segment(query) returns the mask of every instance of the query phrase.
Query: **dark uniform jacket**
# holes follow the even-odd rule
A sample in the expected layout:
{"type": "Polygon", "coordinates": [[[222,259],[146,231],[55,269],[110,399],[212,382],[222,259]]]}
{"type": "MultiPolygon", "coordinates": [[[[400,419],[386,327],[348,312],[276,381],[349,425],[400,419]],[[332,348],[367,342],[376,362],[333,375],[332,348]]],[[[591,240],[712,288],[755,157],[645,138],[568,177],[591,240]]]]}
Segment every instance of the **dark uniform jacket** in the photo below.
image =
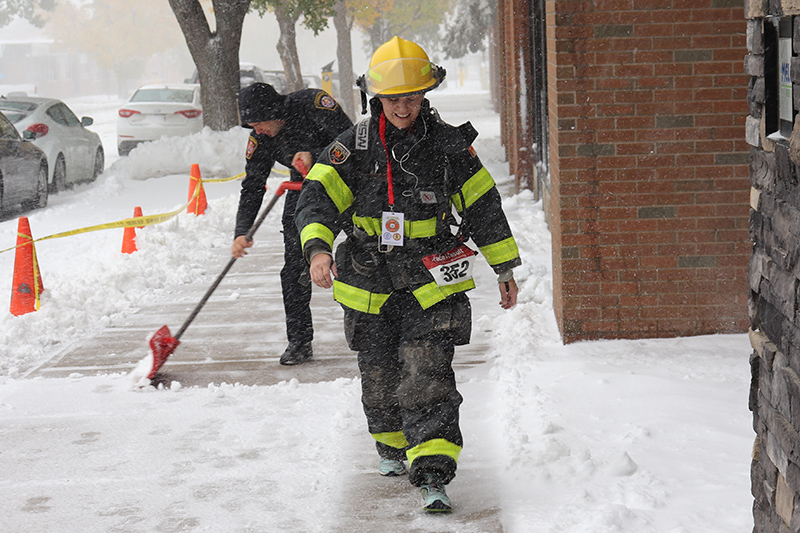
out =
{"type": "Polygon", "coordinates": [[[470,146],[477,134],[469,122],[457,128],[444,123],[424,99],[421,114],[410,132],[398,129],[385,119],[385,149],[380,136],[381,103],[372,99],[372,117],[363,120],[341,135],[321,153],[304,184],[295,215],[306,259],[320,252],[331,253],[337,231],[337,218],[350,211],[354,230],[336,251],[337,277],[334,283],[334,298],[345,307],[376,315],[393,290],[408,289],[425,309],[455,293],[475,287],[471,278],[458,283],[438,286],[422,259],[432,254],[443,254],[459,246],[464,239],[470,237],[496,273],[503,273],[521,264],[517,247],[502,209],[500,196],[489,173],[470,146]],[[379,245],[383,212],[390,211],[387,175],[387,151],[391,160],[395,203],[393,210],[404,214],[404,245],[391,247],[379,245]],[[452,228],[459,218],[463,218],[459,231],[452,228]],[[454,205],[459,215],[452,215],[454,205]]]}
{"type": "MultiPolygon", "coordinates": [[[[350,127],[352,123],[336,101],[324,91],[317,89],[305,89],[286,95],[284,102],[284,119],[286,123],[275,138],[253,132],[249,138],[246,153],[246,176],[243,181],[234,237],[246,234],[254,222],[260,208],[265,191],[265,184],[273,166],[277,162],[291,169],[291,181],[302,181],[302,176],[291,167],[292,158],[298,152],[309,151],[314,161],[321,150],[334,140],[339,133],[350,127]]],[[[293,190],[286,194],[292,195],[293,190]]]]}

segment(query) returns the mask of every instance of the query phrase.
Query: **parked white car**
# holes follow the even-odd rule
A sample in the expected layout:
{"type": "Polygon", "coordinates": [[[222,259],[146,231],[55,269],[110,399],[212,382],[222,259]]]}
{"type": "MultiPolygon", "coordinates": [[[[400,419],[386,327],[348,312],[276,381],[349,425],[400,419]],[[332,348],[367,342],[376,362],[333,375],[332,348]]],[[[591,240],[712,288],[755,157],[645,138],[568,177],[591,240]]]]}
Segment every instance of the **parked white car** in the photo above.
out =
{"type": "Polygon", "coordinates": [[[50,192],[58,192],[76,183],[93,181],[103,172],[105,162],[103,146],[98,134],[87,129],[93,122],[92,117],[83,117],[79,120],[73,111],[62,101],[57,99],[27,96],[23,94],[9,93],[9,95],[0,97],[0,109],[22,135],[26,130],[34,133],[33,143],[45,153],[48,165],[48,182],[50,192]]]}
{"type": "Polygon", "coordinates": [[[118,112],[117,131],[117,144],[119,156],[127,155],[140,143],[156,140],[163,137],[182,136],[198,132],[203,129],[203,121],[200,97],[200,86],[196,84],[148,84],[138,88],[118,112]]]}

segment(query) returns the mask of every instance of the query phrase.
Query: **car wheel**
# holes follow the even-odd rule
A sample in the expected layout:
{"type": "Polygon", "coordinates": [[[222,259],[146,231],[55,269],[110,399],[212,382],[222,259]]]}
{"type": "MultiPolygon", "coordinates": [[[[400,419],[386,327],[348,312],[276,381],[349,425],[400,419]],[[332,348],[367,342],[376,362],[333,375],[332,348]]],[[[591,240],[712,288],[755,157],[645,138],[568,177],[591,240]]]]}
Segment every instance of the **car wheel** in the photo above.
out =
{"type": "Polygon", "coordinates": [[[48,172],[46,163],[42,162],[38,175],[37,183],[36,196],[30,201],[25,203],[24,208],[29,209],[40,209],[46,207],[48,203],[49,192],[48,181],[48,172]]]}
{"type": "Polygon", "coordinates": [[[98,147],[96,154],[95,159],[93,174],[90,181],[95,181],[98,177],[104,170],[104,166],[105,162],[104,157],[104,151],[102,147],[98,147]]]}
{"type": "Polygon", "coordinates": [[[127,148],[122,146],[118,146],[118,155],[121,156],[126,156],[130,154],[131,148],[127,148]]]}
{"type": "Polygon", "coordinates": [[[50,192],[57,193],[65,190],[67,186],[66,181],[66,164],[63,155],[59,154],[57,157],[54,169],[53,177],[53,181],[50,187],[50,192]]]}

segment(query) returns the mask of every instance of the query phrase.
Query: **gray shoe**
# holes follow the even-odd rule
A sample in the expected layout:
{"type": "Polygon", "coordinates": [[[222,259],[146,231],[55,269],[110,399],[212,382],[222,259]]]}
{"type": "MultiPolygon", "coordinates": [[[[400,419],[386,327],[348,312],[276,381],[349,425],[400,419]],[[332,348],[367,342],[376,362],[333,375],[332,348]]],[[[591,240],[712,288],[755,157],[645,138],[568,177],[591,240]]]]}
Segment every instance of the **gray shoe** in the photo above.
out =
{"type": "Polygon", "coordinates": [[[378,465],[379,473],[383,476],[401,476],[407,473],[405,465],[401,460],[381,458],[378,465]]]}
{"type": "Polygon", "coordinates": [[[426,478],[425,483],[420,487],[423,500],[423,510],[430,512],[452,512],[452,507],[451,502],[445,491],[444,485],[439,481],[438,477],[429,474],[426,478]]]}
{"type": "Polygon", "coordinates": [[[297,365],[303,363],[312,357],[313,354],[311,342],[307,343],[290,343],[285,351],[280,358],[280,365],[297,365]]]}

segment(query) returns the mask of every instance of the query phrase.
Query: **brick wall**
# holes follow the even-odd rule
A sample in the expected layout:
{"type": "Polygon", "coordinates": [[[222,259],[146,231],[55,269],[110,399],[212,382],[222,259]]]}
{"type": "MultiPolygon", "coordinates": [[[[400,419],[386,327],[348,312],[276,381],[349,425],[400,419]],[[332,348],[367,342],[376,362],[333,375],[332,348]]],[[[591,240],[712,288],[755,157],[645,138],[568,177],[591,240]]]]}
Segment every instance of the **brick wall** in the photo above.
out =
{"type": "Polygon", "coordinates": [[[554,298],[557,319],[565,342],[590,339],[664,337],[744,331],[748,330],[746,269],[751,246],[748,238],[749,148],[744,138],[748,80],[744,74],[743,57],[746,53],[746,23],[743,0],[549,0],[546,4],[550,130],[551,226],[553,232],[554,298]]]}

